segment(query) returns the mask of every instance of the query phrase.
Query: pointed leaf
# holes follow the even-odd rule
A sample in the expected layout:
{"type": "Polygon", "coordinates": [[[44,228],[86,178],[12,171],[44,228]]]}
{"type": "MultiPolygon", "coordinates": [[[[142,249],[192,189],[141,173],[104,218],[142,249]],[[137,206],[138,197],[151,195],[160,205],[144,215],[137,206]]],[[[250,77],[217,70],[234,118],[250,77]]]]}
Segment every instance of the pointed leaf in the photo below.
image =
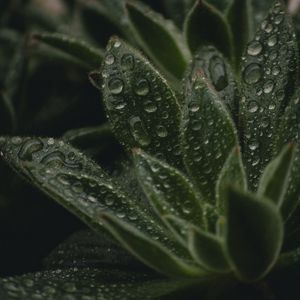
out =
{"type": "MultiPolygon", "coordinates": [[[[281,117],[281,122],[280,120],[277,136],[277,140],[274,148],[275,154],[278,154],[281,149],[288,143],[292,143],[299,144],[300,130],[300,89],[297,89],[296,93],[287,106],[284,113],[281,117]]],[[[296,147],[293,163],[291,169],[290,179],[289,180],[287,192],[285,195],[281,209],[285,220],[290,218],[293,213],[298,205],[300,201],[300,151],[299,147],[296,147]]]]}
{"type": "Polygon", "coordinates": [[[295,152],[295,148],[290,144],[284,147],[279,155],[272,161],[268,165],[263,173],[259,183],[258,192],[259,195],[271,200],[276,205],[279,207],[282,205],[283,201],[287,188],[293,160],[295,152]]]}
{"type": "Polygon", "coordinates": [[[188,49],[183,40],[182,36],[171,20],[164,19],[163,16],[153,11],[152,9],[140,2],[131,0],[127,2],[127,10],[138,41],[147,54],[159,65],[161,65],[166,72],[173,74],[177,79],[181,79],[187,63],[190,58],[190,54],[188,49]],[[150,35],[153,38],[149,38],[150,35]]]}
{"type": "Polygon", "coordinates": [[[209,270],[213,272],[229,272],[229,266],[224,253],[223,246],[224,241],[215,235],[204,231],[199,228],[194,227],[190,227],[189,236],[189,248],[190,252],[193,257],[200,265],[209,270]]]}
{"type": "Polygon", "coordinates": [[[102,72],[104,85],[103,91],[105,104],[110,122],[117,137],[124,146],[128,149],[139,147],[151,154],[161,158],[177,166],[181,165],[180,152],[178,148],[178,143],[180,116],[179,106],[175,96],[166,82],[141,54],[132,49],[123,42],[116,38],[112,38],[108,46],[105,61],[102,72]]]}
{"type": "Polygon", "coordinates": [[[185,80],[191,81],[194,76],[199,72],[203,71],[205,75],[212,84],[219,96],[226,105],[229,110],[234,118],[237,119],[238,112],[238,108],[239,94],[235,80],[233,72],[228,62],[223,56],[215,47],[211,46],[205,46],[199,48],[196,52],[192,62],[187,70],[185,80]]]}
{"type": "Polygon", "coordinates": [[[49,269],[63,269],[75,267],[80,268],[89,268],[114,269],[122,269],[126,268],[132,270],[130,271],[139,270],[149,271],[146,267],[137,260],[129,253],[118,245],[114,239],[103,229],[103,232],[98,232],[96,233],[90,230],[82,230],[73,234],[51,252],[44,261],[44,268],[49,269]]]}
{"type": "Polygon", "coordinates": [[[297,48],[294,30],[290,18],[286,13],[284,5],[281,1],[276,0],[273,7],[257,32],[253,41],[248,44],[243,61],[242,71],[243,85],[243,96],[241,106],[241,121],[244,145],[243,145],[244,159],[247,172],[249,176],[249,186],[251,190],[256,190],[259,178],[263,170],[272,157],[272,148],[276,134],[275,130],[278,119],[283,112],[289,98],[293,94],[298,72],[297,63],[297,48]]]}
{"type": "Polygon", "coordinates": [[[171,239],[167,235],[159,222],[155,222],[150,218],[140,200],[128,196],[97,164],[77,150],[63,141],[50,138],[27,138],[14,137],[10,138],[1,138],[0,143],[0,152],[5,160],[19,173],[56,201],[78,217],[89,226],[97,231],[102,229],[102,225],[99,218],[103,211],[108,211],[144,230],[151,236],[160,237],[165,245],[172,251],[179,251],[180,255],[185,255],[185,251],[180,247],[176,247],[171,239]]]}
{"type": "Polygon", "coordinates": [[[202,207],[201,198],[187,178],[181,172],[165,163],[138,150],[137,149],[134,153],[135,166],[138,173],[139,182],[152,205],[158,213],[160,215],[172,214],[190,222],[196,225],[200,225],[202,222],[202,207]]]}
{"type": "Polygon", "coordinates": [[[253,30],[252,10],[251,1],[253,0],[233,0],[227,11],[227,18],[233,33],[233,36],[236,61],[236,66],[239,66],[241,56],[242,56],[245,47],[249,40],[252,36],[253,30]]]}
{"type": "Polygon", "coordinates": [[[283,240],[283,223],[280,213],[277,208],[273,203],[262,198],[258,198],[251,194],[247,194],[230,188],[228,191],[226,205],[226,213],[227,223],[225,236],[226,240],[227,253],[230,263],[236,274],[242,280],[249,281],[258,280],[268,273],[275,263],[279,255],[283,240]]]}
{"type": "Polygon", "coordinates": [[[223,53],[226,57],[231,59],[233,54],[233,46],[232,33],[229,25],[222,14],[210,4],[203,0],[197,0],[192,8],[189,13],[186,19],[184,29],[187,42],[192,52],[194,52],[201,46],[209,44],[213,45],[223,53]]]}
{"type": "Polygon", "coordinates": [[[208,83],[202,74],[198,75],[186,90],[186,107],[184,113],[182,128],[182,138],[184,161],[189,174],[192,178],[196,186],[198,186],[205,199],[215,204],[215,190],[218,175],[222,168],[228,156],[232,149],[237,143],[236,130],[228,112],[216,93],[208,83]]]}
{"type": "Polygon", "coordinates": [[[245,191],[247,190],[247,179],[245,171],[243,164],[239,147],[234,147],[228,157],[219,175],[216,188],[217,205],[219,213],[224,214],[224,208],[226,195],[228,186],[234,186],[240,188],[240,190],[245,191]]]}
{"type": "Polygon", "coordinates": [[[67,269],[58,269],[41,272],[27,274],[25,275],[0,279],[0,299],[33,299],[37,298],[44,299],[81,299],[116,300],[120,299],[133,300],[145,298],[145,294],[147,299],[157,299],[173,293],[190,285],[189,281],[185,280],[154,279],[140,272],[133,272],[129,270],[101,270],[93,268],[71,268],[67,269]]]}
{"type": "Polygon", "coordinates": [[[102,49],[96,48],[90,45],[83,41],[71,36],[59,33],[37,33],[33,35],[33,38],[44,43],[61,51],[67,54],[80,61],[84,64],[90,69],[99,68],[103,59],[104,53],[102,49]]]}
{"type": "Polygon", "coordinates": [[[197,268],[191,264],[189,264],[175,256],[161,245],[160,242],[149,238],[141,232],[135,228],[111,215],[106,213],[102,215],[102,218],[104,225],[119,242],[129,251],[146,264],[158,271],[164,274],[171,276],[200,277],[205,275],[205,271],[201,270],[201,268],[197,268]]]}

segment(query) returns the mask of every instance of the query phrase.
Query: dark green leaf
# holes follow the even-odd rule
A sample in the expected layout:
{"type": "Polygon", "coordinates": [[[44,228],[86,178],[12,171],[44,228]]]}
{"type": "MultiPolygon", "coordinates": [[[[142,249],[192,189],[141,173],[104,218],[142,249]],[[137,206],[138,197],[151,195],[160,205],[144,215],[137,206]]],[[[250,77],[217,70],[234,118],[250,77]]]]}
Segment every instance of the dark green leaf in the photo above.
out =
{"type": "Polygon", "coordinates": [[[149,153],[165,160],[178,166],[182,165],[181,164],[179,144],[179,137],[180,110],[175,96],[166,82],[144,57],[117,38],[112,38],[107,48],[107,52],[102,74],[104,85],[103,89],[105,105],[107,110],[109,120],[116,135],[123,145],[128,149],[139,147],[149,153]]]}
{"type": "Polygon", "coordinates": [[[196,225],[199,225],[203,223],[202,216],[202,202],[201,197],[196,191],[186,176],[176,169],[159,160],[148,155],[138,150],[137,149],[134,153],[135,166],[138,173],[138,179],[146,194],[151,203],[159,215],[175,215],[196,225]]]}
{"type": "Polygon", "coordinates": [[[194,52],[200,47],[208,44],[212,44],[222,52],[226,57],[231,59],[233,54],[233,46],[232,33],[229,25],[222,14],[216,9],[212,6],[203,0],[197,0],[188,15],[185,22],[185,34],[187,42],[192,52],[194,52]]]}
{"type": "Polygon", "coordinates": [[[37,40],[42,42],[63,52],[71,56],[79,61],[86,66],[91,69],[99,68],[101,64],[104,55],[104,51],[102,49],[96,48],[90,45],[85,42],[74,37],[59,33],[36,33],[33,37],[37,40]]]}
{"type": "Polygon", "coordinates": [[[107,211],[111,212],[120,218],[123,218],[144,230],[151,236],[160,237],[165,245],[170,249],[177,251],[184,255],[180,247],[176,247],[164,231],[158,221],[154,225],[152,220],[148,215],[139,199],[135,199],[129,196],[93,161],[71,146],[60,140],[36,138],[26,138],[14,137],[9,139],[1,138],[0,143],[0,150],[5,160],[19,173],[25,177],[53,199],[80,218],[84,222],[93,229],[102,231],[102,225],[99,218],[103,211],[107,211]]]}
{"type": "Polygon", "coordinates": [[[241,106],[241,124],[244,137],[243,138],[244,159],[247,172],[249,176],[249,186],[251,190],[256,190],[261,173],[267,164],[272,158],[272,154],[274,139],[276,135],[275,129],[279,118],[283,112],[288,100],[293,93],[298,72],[297,63],[297,48],[294,31],[291,22],[290,17],[286,14],[284,5],[277,0],[266,19],[262,22],[261,27],[257,32],[254,40],[248,44],[243,61],[242,73],[243,81],[243,96],[241,106]]]}
{"type": "Polygon", "coordinates": [[[223,244],[224,242],[221,238],[215,235],[204,231],[199,228],[191,227],[189,233],[189,249],[191,254],[198,263],[205,268],[213,272],[229,272],[229,266],[225,256],[223,244]]]}
{"type": "Polygon", "coordinates": [[[158,65],[162,66],[164,71],[170,73],[178,79],[181,79],[187,63],[190,58],[190,54],[188,49],[183,40],[182,36],[171,20],[165,20],[163,16],[153,11],[143,3],[131,0],[127,2],[127,10],[135,32],[136,32],[136,37],[142,47],[146,52],[158,65]]]}
{"type": "Polygon", "coordinates": [[[252,36],[253,32],[252,8],[251,3],[252,0],[233,0],[231,4],[228,9],[227,14],[228,21],[231,27],[233,34],[234,45],[236,61],[236,66],[239,67],[240,59],[248,42],[252,36]]]}
{"type": "Polygon", "coordinates": [[[73,234],[51,252],[44,261],[44,269],[64,269],[73,267],[80,268],[85,268],[118,269],[122,269],[126,268],[131,271],[140,270],[148,271],[147,268],[138,261],[124,249],[117,245],[115,240],[105,231],[95,233],[90,230],[83,230],[73,234]]]}
{"type": "Polygon", "coordinates": [[[224,208],[227,189],[228,185],[237,187],[244,191],[248,190],[247,189],[247,179],[243,164],[239,147],[234,147],[228,157],[219,175],[217,183],[216,190],[217,205],[219,213],[224,214],[224,208]]]}
{"type": "Polygon", "coordinates": [[[195,267],[193,264],[186,262],[175,256],[172,253],[168,252],[166,248],[162,247],[159,240],[157,241],[149,238],[137,229],[111,215],[107,214],[102,214],[102,218],[104,225],[111,233],[125,248],[136,256],[146,264],[158,271],[164,274],[171,276],[198,277],[204,276],[206,272],[200,268],[195,267]]]}
{"type": "Polygon", "coordinates": [[[207,0],[208,4],[209,3],[218,9],[219,11],[224,12],[226,11],[231,4],[233,0],[207,0]]]}
{"type": "Polygon", "coordinates": [[[101,270],[93,268],[71,268],[62,270],[60,269],[6,278],[0,280],[0,298],[7,300],[19,299],[20,300],[35,299],[39,298],[45,300],[60,299],[69,300],[73,299],[90,300],[94,299],[101,300],[116,300],[157,299],[181,289],[191,284],[185,280],[149,279],[146,274],[138,273],[134,273],[129,270],[124,271],[112,269],[110,270],[101,270]]]}
{"type": "MultiPolygon", "coordinates": [[[[284,113],[281,117],[277,134],[277,140],[274,148],[275,154],[278,154],[281,149],[288,143],[292,143],[299,144],[300,122],[300,89],[297,89],[296,93],[287,106],[284,113]]],[[[282,213],[285,219],[290,218],[292,214],[298,205],[300,200],[300,159],[300,150],[298,146],[295,151],[295,158],[293,162],[291,171],[290,178],[288,185],[288,189],[283,201],[282,209],[282,213]]]]}
{"type": "Polygon", "coordinates": [[[185,81],[190,80],[198,73],[202,71],[205,75],[210,81],[217,92],[219,96],[226,105],[234,118],[237,119],[238,111],[238,106],[239,94],[235,80],[233,72],[229,64],[223,56],[215,47],[211,46],[205,46],[201,47],[197,50],[192,62],[189,67],[186,73],[185,81]]]}
{"type": "Polygon", "coordinates": [[[260,180],[258,190],[259,195],[271,200],[276,205],[279,207],[282,205],[286,191],[287,191],[290,173],[295,152],[295,148],[289,144],[284,147],[279,155],[272,161],[268,164],[260,180]]]}
{"type": "Polygon", "coordinates": [[[212,88],[202,74],[197,74],[186,90],[186,105],[184,113],[182,128],[182,137],[184,160],[186,167],[196,186],[198,186],[205,199],[215,204],[215,192],[218,175],[233,147],[238,144],[237,140],[236,131],[232,120],[225,106],[212,88]]]}
{"type": "Polygon", "coordinates": [[[16,115],[14,107],[12,102],[6,96],[6,95],[1,92],[0,93],[0,131],[2,134],[11,132],[15,129],[16,121],[16,115]]]}
{"type": "Polygon", "coordinates": [[[271,202],[263,198],[258,198],[251,194],[248,194],[229,188],[226,201],[226,218],[227,218],[225,235],[226,241],[227,253],[230,263],[236,274],[241,280],[249,281],[258,280],[268,273],[275,263],[280,252],[283,240],[283,223],[280,213],[275,205],[271,202]]]}

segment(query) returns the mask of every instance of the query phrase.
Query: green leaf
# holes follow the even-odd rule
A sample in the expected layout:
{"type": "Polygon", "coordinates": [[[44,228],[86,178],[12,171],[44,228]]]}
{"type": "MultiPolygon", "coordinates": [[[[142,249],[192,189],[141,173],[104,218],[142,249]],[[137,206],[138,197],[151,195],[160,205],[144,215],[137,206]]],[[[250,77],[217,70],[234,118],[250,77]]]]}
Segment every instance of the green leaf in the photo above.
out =
{"type": "Polygon", "coordinates": [[[170,73],[178,79],[181,79],[187,63],[190,58],[190,54],[188,49],[184,42],[182,36],[171,20],[164,19],[163,16],[153,11],[152,9],[140,2],[131,0],[127,2],[127,8],[130,20],[133,26],[134,31],[136,34],[136,39],[148,55],[160,66],[168,73],[170,73]]]}
{"type": "Polygon", "coordinates": [[[247,189],[247,179],[245,171],[243,164],[239,147],[234,147],[228,157],[219,175],[216,188],[217,205],[219,213],[224,214],[224,208],[226,195],[228,186],[234,186],[239,188],[244,191],[248,190],[247,189]]]}
{"type": "Polygon", "coordinates": [[[114,239],[103,229],[103,232],[98,232],[96,233],[90,230],[82,230],[73,234],[51,252],[44,261],[44,268],[53,270],[58,269],[63,269],[75,267],[78,268],[86,268],[117,269],[127,269],[132,271],[142,270],[146,272],[147,270],[151,274],[152,270],[148,269],[129,253],[118,245],[114,239]]]}
{"type": "Polygon", "coordinates": [[[126,300],[147,299],[156,299],[173,293],[190,285],[189,281],[183,280],[153,279],[142,273],[138,272],[135,273],[129,270],[101,270],[93,268],[71,268],[69,269],[59,269],[27,274],[25,275],[0,279],[0,298],[8,300],[13,299],[33,299],[37,298],[48,299],[79,299],[86,300],[90,299],[105,300],[115,300],[122,299],[126,300]]]}
{"type": "Polygon", "coordinates": [[[151,204],[160,216],[167,215],[175,215],[196,225],[202,224],[202,202],[201,197],[194,188],[186,176],[176,169],[161,161],[144,153],[139,150],[135,150],[134,155],[135,167],[138,173],[138,178],[141,185],[151,204]]]}
{"type": "Polygon", "coordinates": [[[239,91],[238,91],[233,72],[228,62],[223,56],[215,47],[211,46],[205,46],[199,48],[196,52],[192,62],[189,66],[186,73],[185,80],[191,81],[196,74],[203,71],[205,75],[212,84],[214,88],[217,92],[219,96],[226,105],[234,118],[237,119],[238,111],[239,91]]]}
{"type": "Polygon", "coordinates": [[[179,144],[180,109],[174,94],[166,82],[156,70],[150,65],[148,61],[137,52],[128,46],[122,41],[116,38],[112,38],[108,44],[106,56],[102,74],[104,84],[103,91],[106,110],[113,129],[117,137],[124,146],[129,150],[135,147],[139,147],[151,154],[177,166],[181,165],[179,144]]]}
{"type": "Polygon", "coordinates": [[[297,58],[297,48],[294,30],[290,18],[286,13],[284,5],[280,1],[276,1],[273,7],[257,32],[255,38],[248,44],[243,61],[242,71],[243,85],[243,96],[241,106],[241,122],[243,134],[243,139],[244,159],[247,172],[249,176],[249,189],[256,190],[260,176],[267,163],[272,159],[273,143],[276,136],[276,131],[278,119],[282,114],[289,98],[293,94],[298,75],[297,58]]]}
{"type": "MultiPolygon", "coordinates": [[[[281,116],[278,128],[277,134],[277,138],[274,149],[275,155],[277,155],[284,145],[288,143],[292,143],[299,144],[300,124],[299,119],[300,121],[300,89],[297,90],[287,106],[283,115],[281,116]]],[[[282,207],[281,208],[285,221],[290,218],[297,207],[300,201],[300,171],[300,150],[297,146],[294,155],[295,157],[291,169],[290,179],[288,184],[288,188],[284,198],[282,207]]]]}
{"type": "Polygon", "coordinates": [[[250,1],[252,2],[253,17],[254,24],[256,27],[260,27],[259,26],[265,17],[274,2],[274,0],[254,0],[250,1]]]}
{"type": "Polygon", "coordinates": [[[236,61],[236,66],[238,67],[240,63],[240,59],[249,40],[252,36],[253,31],[252,14],[251,0],[233,0],[227,11],[227,18],[231,28],[233,35],[235,53],[236,61]]]}
{"type": "Polygon", "coordinates": [[[6,96],[6,95],[1,92],[0,93],[0,131],[3,135],[3,133],[7,133],[13,131],[14,128],[15,130],[16,120],[16,113],[13,105],[10,100],[6,96]]]}
{"type": "Polygon", "coordinates": [[[233,51],[233,46],[232,33],[229,25],[222,14],[216,9],[205,1],[203,0],[197,0],[192,8],[189,13],[186,19],[184,29],[187,42],[192,52],[194,52],[200,47],[208,44],[212,44],[219,50],[228,58],[232,59],[233,51]]]}
{"type": "Polygon", "coordinates": [[[238,144],[235,127],[231,118],[223,103],[202,74],[198,74],[188,86],[186,92],[186,105],[183,118],[182,127],[182,144],[185,164],[188,172],[196,186],[198,186],[205,199],[213,204],[215,203],[215,190],[219,172],[220,172],[232,148],[238,144]]]}
{"type": "Polygon", "coordinates": [[[283,240],[283,223],[280,213],[275,205],[271,202],[263,198],[258,198],[251,194],[247,194],[243,192],[230,188],[228,191],[226,202],[226,230],[225,235],[228,259],[238,278],[245,281],[252,281],[257,280],[263,277],[268,273],[275,263],[280,252],[283,240]]]}
{"type": "Polygon", "coordinates": [[[260,180],[258,190],[258,194],[261,196],[271,200],[276,205],[279,207],[282,205],[286,191],[287,191],[290,173],[291,173],[291,169],[295,152],[295,148],[290,144],[284,147],[279,155],[273,160],[268,164],[260,180]]]}
{"type": "Polygon", "coordinates": [[[137,229],[124,222],[109,214],[105,213],[102,218],[104,225],[110,232],[126,249],[132,253],[147,265],[164,274],[175,277],[200,277],[205,275],[205,271],[198,268],[189,263],[182,260],[175,256],[162,246],[160,242],[149,238],[137,229]]]}
{"type": "Polygon", "coordinates": [[[34,33],[33,38],[59,50],[68,55],[76,59],[86,66],[87,68],[92,69],[99,68],[103,59],[104,53],[102,49],[94,47],[83,41],[71,36],[59,33],[34,33]]]}
{"type": "Polygon", "coordinates": [[[223,245],[224,241],[219,237],[213,234],[204,231],[199,228],[192,226],[194,227],[190,227],[189,234],[189,249],[192,256],[200,265],[209,270],[213,272],[229,272],[229,266],[224,252],[223,245]]]}
{"type": "Polygon", "coordinates": [[[152,218],[148,215],[143,203],[138,199],[130,197],[93,161],[71,146],[60,140],[36,138],[27,138],[14,137],[10,138],[1,138],[0,143],[0,150],[4,159],[19,173],[56,201],[74,214],[94,230],[102,232],[102,226],[99,217],[104,211],[108,211],[140,228],[153,237],[159,237],[166,246],[171,251],[175,250],[182,255],[186,253],[181,247],[177,247],[158,222],[153,223],[152,218]]]}

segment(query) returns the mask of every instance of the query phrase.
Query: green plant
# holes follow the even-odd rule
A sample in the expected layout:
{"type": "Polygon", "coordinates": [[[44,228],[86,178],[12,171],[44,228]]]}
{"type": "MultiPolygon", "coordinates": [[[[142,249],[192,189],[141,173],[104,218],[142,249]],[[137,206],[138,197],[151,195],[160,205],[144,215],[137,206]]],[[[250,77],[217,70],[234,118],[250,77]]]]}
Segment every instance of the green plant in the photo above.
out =
{"type": "MultiPolygon", "coordinates": [[[[211,299],[223,296],[240,282],[250,284],[253,291],[261,290],[263,296],[272,299],[280,295],[273,283],[290,268],[297,268],[299,257],[297,234],[299,229],[298,212],[299,150],[297,146],[299,126],[298,54],[296,38],[292,23],[283,2],[276,0],[251,41],[247,43],[253,31],[250,2],[237,0],[229,3],[223,13],[204,1],[196,1],[192,6],[184,23],[184,36],[180,35],[177,29],[143,4],[133,1],[128,1],[124,35],[142,47],[160,71],[142,54],[117,37],[112,37],[104,53],[79,40],[59,34],[39,33],[33,37],[65,52],[91,69],[103,58],[102,67],[89,73],[92,84],[102,91],[107,116],[114,134],[129,154],[121,169],[110,174],[71,144],[83,145],[96,131],[96,139],[108,132],[108,128],[74,131],[60,139],[36,137],[0,136],[1,157],[18,173],[77,216],[103,238],[102,242],[90,233],[80,233],[47,258],[48,268],[57,270],[13,278],[2,279],[0,294],[7,298],[43,297],[49,299],[68,297],[72,299],[128,299],[172,297],[182,299],[204,296],[211,299]],[[164,277],[148,270],[131,256],[114,244],[112,237],[137,258],[164,277]],[[105,251],[112,248],[116,255],[105,261],[105,251]],[[94,261],[112,265],[107,269],[98,268],[94,261]],[[74,256],[75,264],[65,259],[74,256]],[[156,39],[147,39],[152,34],[156,39]]],[[[109,12],[112,1],[103,1],[102,11],[109,12]]],[[[113,20],[118,19],[118,15],[110,15],[113,20]]]]}

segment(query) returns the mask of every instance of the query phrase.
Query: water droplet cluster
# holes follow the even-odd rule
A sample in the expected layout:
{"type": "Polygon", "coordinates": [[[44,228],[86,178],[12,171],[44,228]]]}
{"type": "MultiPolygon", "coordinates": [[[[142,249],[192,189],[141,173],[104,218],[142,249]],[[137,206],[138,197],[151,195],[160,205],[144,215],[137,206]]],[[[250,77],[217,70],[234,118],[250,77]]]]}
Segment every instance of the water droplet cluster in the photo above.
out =
{"type": "Polygon", "coordinates": [[[151,154],[179,165],[180,161],[177,149],[180,118],[179,113],[179,108],[176,97],[168,86],[166,82],[148,62],[137,53],[118,40],[112,39],[108,45],[106,58],[104,62],[102,75],[103,79],[103,87],[107,112],[109,118],[117,134],[120,141],[128,148],[137,147],[141,147],[151,154]]]}
{"type": "Polygon", "coordinates": [[[285,103],[293,89],[293,83],[295,79],[296,70],[295,51],[295,37],[289,20],[285,15],[285,11],[280,1],[276,1],[270,13],[262,23],[253,41],[248,44],[245,55],[242,59],[243,63],[242,72],[244,97],[241,104],[241,117],[244,133],[243,147],[245,155],[244,157],[248,174],[249,174],[250,188],[255,190],[257,187],[258,180],[262,171],[271,158],[274,144],[274,130],[277,125],[277,121],[283,111],[285,103]]]}

